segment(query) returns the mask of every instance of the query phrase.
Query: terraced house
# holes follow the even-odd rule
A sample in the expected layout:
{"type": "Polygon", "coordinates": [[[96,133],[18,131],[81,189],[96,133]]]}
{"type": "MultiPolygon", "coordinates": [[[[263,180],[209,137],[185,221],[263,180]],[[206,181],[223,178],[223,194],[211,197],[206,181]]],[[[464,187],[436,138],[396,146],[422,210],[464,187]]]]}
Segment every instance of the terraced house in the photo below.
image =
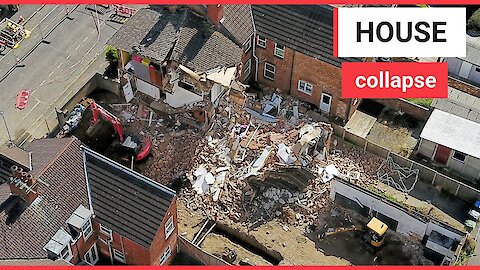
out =
{"type": "Polygon", "coordinates": [[[352,115],[359,103],[359,100],[345,99],[341,98],[341,62],[346,61],[362,61],[356,58],[342,59],[333,57],[333,7],[328,5],[314,5],[310,6],[292,5],[251,5],[255,29],[255,37],[251,45],[253,49],[253,56],[244,63],[244,75],[247,80],[256,81],[261,85],[273,88],[283,93],[287,93],[301,100],[312,104],[325,114],[329,114],[346,120],[352,115]]]}
{"type": "Polygon", "coordinates": [[[15,147],[0,149],[0,229],[4,243],[0,249],[0,261],[13,262],[17,261],[46,260],[62,261],[67,264],[80,265],[111,264],[146,265],[165,265],[170,263],[176,251],[177,230],[176,203],[175,192],[82,146],[78,139],[74,137],[59,139],[42,139],[33,141],[25,150],[15,147]]]}

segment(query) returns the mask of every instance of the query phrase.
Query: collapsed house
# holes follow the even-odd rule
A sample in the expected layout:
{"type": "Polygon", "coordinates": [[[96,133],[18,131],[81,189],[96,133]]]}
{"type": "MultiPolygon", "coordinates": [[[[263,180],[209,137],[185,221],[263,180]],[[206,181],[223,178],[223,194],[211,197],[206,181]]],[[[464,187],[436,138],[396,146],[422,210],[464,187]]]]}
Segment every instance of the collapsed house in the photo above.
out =
{"type": "Polygon", "coordinates": [[[219,5],[209,6],[205,17],[193,8],[173,6],[158,6],[154,8],[141,9],[125,23],[119,31],[110,39],[109,44],[119,50],[119,69],[120,81],[127,103],[132,100],[136,92],[140,92],[149,97],[150,105],[153,109],[178,117],[178,121],[190,122],[193,126],[197,123],[202,127],[209,127],[214,115],[213,109],[218,103],[219,98],[225,95],[232,88],[243,92],[244,86],[236,80],[240,75],[243,50],[236,38],[222,27],[220,21],[223,15],[223,6],[219,5]]]}

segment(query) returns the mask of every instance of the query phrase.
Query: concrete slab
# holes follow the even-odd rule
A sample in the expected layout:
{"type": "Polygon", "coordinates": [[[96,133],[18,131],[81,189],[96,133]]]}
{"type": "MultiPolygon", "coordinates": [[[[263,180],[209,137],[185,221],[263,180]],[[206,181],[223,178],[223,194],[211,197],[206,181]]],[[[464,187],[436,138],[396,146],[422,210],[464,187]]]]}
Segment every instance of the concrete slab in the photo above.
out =
{"type": "Polygon", "coordinates": [[[363,138],[367,138],[366,137],[375,123],[377,119],[367,114],[357,110],[354,113],[350,119],[345,126],[345,130],[358,136],[363,138]]]}

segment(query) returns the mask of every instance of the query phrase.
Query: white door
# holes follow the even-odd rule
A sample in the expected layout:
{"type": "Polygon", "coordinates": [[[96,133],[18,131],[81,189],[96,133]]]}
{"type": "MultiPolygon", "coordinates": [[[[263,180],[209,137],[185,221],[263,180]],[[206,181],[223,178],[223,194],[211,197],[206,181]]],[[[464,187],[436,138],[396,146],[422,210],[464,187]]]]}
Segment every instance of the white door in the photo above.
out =
{"type": "Polygon", "coordinates": [[[472,68],[472,64],[467,62],[463,62],[462,64],[458,75],[464,78],[468,78],[472,68]]]}
{"type": "Polygon", "coordinates": [[[95,265],[98,260],[99,260],[97,248],[95,243],[85,255],[85,257],[84,257],[86,262],[92,265],[95,265]]]}
{"type": "Polygon", "coordinates": [[[330,111],[332,99],[332,96],[324,93],[322,93],[320,104],[320,110],[324,112],[329,113],[330,111]]]}

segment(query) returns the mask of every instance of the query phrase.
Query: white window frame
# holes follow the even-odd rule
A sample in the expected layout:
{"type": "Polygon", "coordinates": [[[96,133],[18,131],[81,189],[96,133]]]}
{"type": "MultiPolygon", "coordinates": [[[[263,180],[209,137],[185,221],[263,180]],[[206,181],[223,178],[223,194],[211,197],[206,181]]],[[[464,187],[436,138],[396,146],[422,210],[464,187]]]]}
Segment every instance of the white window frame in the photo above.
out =
{"type": "Polygon", "coordinates": [[[112,236],[112,230],[107,227],[106,227],[101,224],[100,225],[100,232],[105,235],[110,237],[108,238],[110,239],[114,238],[112,236]]]}
{"type": "Polygon", "coordinates": [[[163,265],[168,259],[171,255],[172,253],[170,248],[170,244],[169,246],[168,244],[165,250],[162,255],[162,256],[160,260],[160,265],[163,265]]]}
{"type": "Polygon", "coordinates": [[[69,262],[73,257],[73,256],[70,245],[68,242],[67,245],[61,249],[60,254],[58,254],[59,258],[65,261],[69,262]],[[62,254],[62,253],[65,249],[66,247],[68,251],[66,254],[62,254]],[[64,256],[67,255],[66,257],[64,256]]]}
{"type": "Polygon", "coordinates": [[[164,229],[165,227],[165,239],[168,239],[171,234],[172,234],[175,229],[173,217],[173,214],[167,221],[165,224],[164,229]]]}
{"type": "Polygon", "coordinates": [[[299,91],[306,94],[311,96],[313,93],[313,84],[307,82],[302,80],[300,80],[298,81],[297,90],[299,91]],[[310,86],[310,91],[307,90],[308,86],[310,86]],[[302,86],[303,83],[303,88],[302,86]]]}
{"type": "Polygon", "coordinates": [[[98,250],[95,242],[90,249],[85,253],[84,258],[85,262],[86,262],[91,265],[95,265],[98,262],[99,258],[98,250]],[[96,256],[95,261],[91,262],[88,262],[87,259],[87,255],[90,254],[90,257],[93,253],[96,256]]]}
{"type": "Polygon", "coordinates": [[[452,153],[452,159],[458,162],[465,163],[465,162],[467,158],[467,154],[464,153],[460,151],[453,150],[452,153]],[[458,153],[456,152],[463,154],[465,157],[463,161],[459,159],[455,158],[455,153],[458,153]]]}
{"type": "Polygon", "coordinates": [[[264,77],[270,80],[274,81],[275,79],[276,68],[275,65],[271,64],[267,62],[266,62],[264,66],[264,77]],[[267,76],[267,71],[271,73],[273,73],[273,77],[271,77],[267,76]],[[269,70],[267,70],[267,66],[273,67],[273,71],[269,70]]]}
{"type": "Polygon", "coordinates": [[[285,53],[285,47],[284,45],[282,49],[278,47],[278,43],[275,43],[274,51],[274,55],[282,59],[284,59],[285,53]],[[280,52],[282,53],[277,53],[280,52]]]}
{"type": "Polygon", "coordinates": [[[85,241],[87,241],[89,237],[93,234],[93,230],[92,223],[90,218],[88,218],[86,222],[82,225],[81,231],[85,241]],[[86,227],[85,229],[85,225],[89,225],[86,227]],[[85,232],[87,231],[88,231],[86,235],[85,232]]]}
{"type": "Polygon", "coordinates": [[[262,48],[266,48],[266,38],[259,35],[258,34],[257,41],[257,46],[262,48]]]}
{"type": "Polygon", "coordinates": [[[243,80],[247,79],[250,76],[251,72],[251,65],[252,59],[250,58],[245,64],[243,68],[243,80]]]}
{"type": "Polygon", "coordinates": [[[251,38],[249,37],[245,43],[243,45],[244,51],[245,53],[249,51],[251,47],[251,38]]]}
{"type": "Polygon", "coordinates": [[[114,259],[122,263],[125,263],[126,262],[125,255],[122,251],[112,248],[113,252],[113,255],[114,259]]]}

